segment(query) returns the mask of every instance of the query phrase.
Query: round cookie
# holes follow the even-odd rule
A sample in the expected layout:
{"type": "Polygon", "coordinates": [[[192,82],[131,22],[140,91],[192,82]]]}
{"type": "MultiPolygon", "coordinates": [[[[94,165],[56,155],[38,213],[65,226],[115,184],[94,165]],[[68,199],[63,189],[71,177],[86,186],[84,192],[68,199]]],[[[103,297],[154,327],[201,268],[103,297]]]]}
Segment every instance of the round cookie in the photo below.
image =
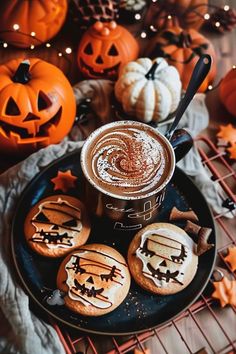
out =
{"type": "Polygon", "coordinates": [[[176,293],[184,289],[193,279],[197,270],[198,262],[198,258],[194,252],[196,245],[184,230],[170,223],[155,223],[147,226],[139,231],[132,240],[128,252],[128,262],[132,276],[137,283],[146,290],[153,293],[166,295],[176,293]]]}
{"type": "Polygon", "coordinates": [[[24,223],[24,232],[26,240],[30,247],[36,252],[43,256],[52,257],[60,257],[69,253],[74,249],[84,244],[88,239],[91,227],[89,219],[84,205],[79,199],[66,195],[62,195],[53,195],[40,200],[39,202],[32,207],[27,216],[24,223]]]}
{"type": "Polygon", "coordinates": [[[69,309],[82,315],[91,316],[99,316],[111,312],[121,304],[127,295],[129,291],[131,279],[127,264],[122,255],[116,250],[108,246],[101,244],[88,244],[81,247],[70,254],[66,257],[60,266],[57,277],[57,287],[66,294],[64,298],[65,304],[69,309]]]}

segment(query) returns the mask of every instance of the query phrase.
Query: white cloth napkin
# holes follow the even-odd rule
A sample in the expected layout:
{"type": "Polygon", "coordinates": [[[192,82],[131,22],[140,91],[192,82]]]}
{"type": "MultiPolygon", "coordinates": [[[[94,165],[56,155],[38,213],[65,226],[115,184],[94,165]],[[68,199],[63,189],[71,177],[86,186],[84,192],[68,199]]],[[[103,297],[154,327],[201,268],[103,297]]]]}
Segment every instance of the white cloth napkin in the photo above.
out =
{"type": "Polygon", "coordinates": [[[15,275],[14,265],[11,257],[10,240],[11,225],[17,202],[23,190],[34,176],[52,161],[81,146],[82,142],[68,142],[64,141],[58,145],[52,145],[37,152],[29,157],[23,162],[11,168],[0,176],[0,303],[1,309],[9,323],[10,327],[10,331],[7,338],[0,338],[0,352],[8,354],[12,353],[39,354],[60,354],[64,353],[64,349],[54,328],[35,316],[29,309],[29,299],[25,292],[17,281],[15,275]]]}

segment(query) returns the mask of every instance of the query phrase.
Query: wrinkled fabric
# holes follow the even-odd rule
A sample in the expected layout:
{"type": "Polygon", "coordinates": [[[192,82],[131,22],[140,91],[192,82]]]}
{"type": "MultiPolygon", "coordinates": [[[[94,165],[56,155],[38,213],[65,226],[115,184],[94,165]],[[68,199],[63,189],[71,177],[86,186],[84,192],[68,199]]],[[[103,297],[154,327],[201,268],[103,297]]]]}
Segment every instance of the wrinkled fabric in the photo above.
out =
{"type": "Polygon", "coordinates": [[[29,297],[18,283],[15,275],[15,271],[11,255],[10,238],[11,227],[16,205],[17,202],[23,190],[34,176],[50,163],[54,160],[75,149],[81,146],[82,142],[68,142],[64,141],[59,145],[52,145],[35,153],[29,157],[23,162],[11,168],[0,176],[0,303],[1,309],[10,325],[10,330],[7,338],[1,338],[0,343],[0,352],[9,354],[12,353],[21,353],[30,354],[34,353],[41,354],[63,354],[65,351],[54,328],[35,316],[29,309],[29,297]]]}
{"type": "Polygon", "coordinates": [[[93,112],[95,112],[98,117],[103,124],[110,122],[113,115],[113,111],[112,108],[111,103],[114,87],[114,82],[107,80],[102,79],[100,80],[85,80],[80,82],[73,86],[74,96],[75,94],[76,104],[78,105],[84,101],[82,100],[89,99],[90,101],[90,106],[93,112]]]}

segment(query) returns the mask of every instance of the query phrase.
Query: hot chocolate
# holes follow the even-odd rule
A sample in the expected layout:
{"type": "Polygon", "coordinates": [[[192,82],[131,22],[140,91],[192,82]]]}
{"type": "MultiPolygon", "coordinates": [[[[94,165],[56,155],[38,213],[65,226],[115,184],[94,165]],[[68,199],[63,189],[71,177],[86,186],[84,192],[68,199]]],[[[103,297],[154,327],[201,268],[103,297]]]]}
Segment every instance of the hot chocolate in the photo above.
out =
{"type": "Polygon", "coordinates": [[[156,192],[167,184],[173,173],[175,159],[173,149],[167,139],[160,134],[154,129],[145,124],[132,121],[120,121],[108,124],[98,129],[91,134],[84,145],[81,154],[81,163],[83,171],[86,177],[94,187],[106,194],[123,199],[136,199],[143,198],[156,192]]]}

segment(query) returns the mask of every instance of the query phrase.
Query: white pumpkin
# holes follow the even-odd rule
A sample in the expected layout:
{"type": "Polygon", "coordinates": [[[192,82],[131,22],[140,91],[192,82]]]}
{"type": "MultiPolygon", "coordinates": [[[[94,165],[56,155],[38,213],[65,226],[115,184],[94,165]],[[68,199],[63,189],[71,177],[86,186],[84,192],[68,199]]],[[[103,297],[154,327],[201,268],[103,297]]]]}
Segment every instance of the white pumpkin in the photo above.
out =
{"type": "Polygon", "coordinates": [[[155,122],[161,121],[168,117],[169,114],[175,111],[179,103],[181,95],[181,82],[179,74],[175,67],[169,66],[165,59],[159,58],[152,60],[148,58],[140,58],[136,61],[130,62],[124,66],[120,73],[118,80],[115,84],[115,95],[117,99],[121,104],[125,113],[132,116],[141,121],[148,123],[152,121],[155,122]]]}

